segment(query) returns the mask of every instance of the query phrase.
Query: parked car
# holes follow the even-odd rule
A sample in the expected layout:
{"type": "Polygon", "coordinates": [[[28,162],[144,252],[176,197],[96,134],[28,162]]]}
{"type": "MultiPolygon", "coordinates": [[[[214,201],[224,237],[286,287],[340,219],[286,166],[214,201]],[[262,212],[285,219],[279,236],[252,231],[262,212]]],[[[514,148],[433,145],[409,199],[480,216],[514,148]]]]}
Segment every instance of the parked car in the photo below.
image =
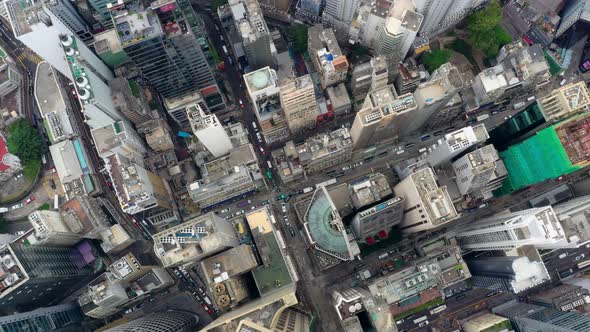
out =
{"type": "Polygon", "coordinates": [[[35,200],[35,196],[31,196],[24,202],[27,204],[29,204],[35,200]]]}

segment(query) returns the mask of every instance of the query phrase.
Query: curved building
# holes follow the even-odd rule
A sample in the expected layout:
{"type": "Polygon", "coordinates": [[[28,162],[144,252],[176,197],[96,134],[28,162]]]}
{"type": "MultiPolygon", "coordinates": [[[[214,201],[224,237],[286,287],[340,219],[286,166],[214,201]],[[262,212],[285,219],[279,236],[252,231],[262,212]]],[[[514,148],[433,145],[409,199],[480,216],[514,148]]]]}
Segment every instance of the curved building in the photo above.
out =
{"type": "Polygon", "coordinates": [[[171,310],[169,311],[154,313],[144,317],[136,319],[127,323],[107,330],[104,332],[190,332],[195,331],[199,320],[198,316],[188,312],[171,310]]]}

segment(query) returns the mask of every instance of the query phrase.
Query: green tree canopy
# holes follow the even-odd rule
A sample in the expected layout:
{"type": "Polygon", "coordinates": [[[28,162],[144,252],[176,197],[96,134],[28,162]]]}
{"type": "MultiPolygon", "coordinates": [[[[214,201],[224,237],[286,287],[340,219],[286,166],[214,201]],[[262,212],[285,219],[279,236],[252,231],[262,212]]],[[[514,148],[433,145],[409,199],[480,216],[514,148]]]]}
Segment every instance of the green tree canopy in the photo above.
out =
{"type": "Polygon", "coordinates": [[[437,69],[443,64],[449,61],[453,51],[447,50],[436,50],[422,54],[422,62],[425,66],[428,71],[432,73],[433,71],[437,69]]]}
{"type": "Polygon", "coordinates": [[[25,119],[19,119],[10,125],[8,128],[9,135],[7,141],[7,145],[9,152],[17,156],[21,161],[24,164],[35,161],[40,161],[46,147],[44,142],[41,136],[36,129],[32,127],[30,123],[25,119]]]}
{"type": "Polygon", "coordinates": [[[295,50],[299,52],[303,52],[307,50],[308,34],[308,27],[303,24],[295,24],[290,28],[289,33],[293,41],[294,46],[295,50]]]}
{"type": "Polygon", "coordinates": [[[502,6],[495,0],[483,9],[472,14],[467,19],[467,28],[469,32],[469,39],[472,45],[481,50],[487,58],[491,58],[496,56],[501,46],[511,42],[511,38],[499,24],[502,18],[502,6]]]}

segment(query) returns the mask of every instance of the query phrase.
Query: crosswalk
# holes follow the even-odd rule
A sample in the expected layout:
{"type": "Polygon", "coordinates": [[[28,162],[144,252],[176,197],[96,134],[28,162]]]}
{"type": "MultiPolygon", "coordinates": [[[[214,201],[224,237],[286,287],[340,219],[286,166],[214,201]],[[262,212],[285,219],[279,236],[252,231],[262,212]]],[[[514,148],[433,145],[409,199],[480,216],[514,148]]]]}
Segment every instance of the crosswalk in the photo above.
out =
{"type": "Polygon", "coordinates": [[[17,58],[18,60],[22,62],[26,59],[36,64],[40,64],[39,63],[44,61],[45,60],[35,53],[29,50],[26,50],[18,55],[17,58]]]}

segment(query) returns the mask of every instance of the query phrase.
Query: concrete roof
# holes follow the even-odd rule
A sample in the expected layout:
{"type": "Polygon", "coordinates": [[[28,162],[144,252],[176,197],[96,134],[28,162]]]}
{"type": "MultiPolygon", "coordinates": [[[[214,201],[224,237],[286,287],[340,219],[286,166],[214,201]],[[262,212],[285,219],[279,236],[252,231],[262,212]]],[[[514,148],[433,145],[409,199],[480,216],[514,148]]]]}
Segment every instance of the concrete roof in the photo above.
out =
{"type": "Polygon", "coordinates": [[[43,115],[52,112],[64,110],[66,107],[61,90],[58,85],[52,68],[46,61],[39,64],[35,81],[35,94],[41,114],[43,115]]]}

